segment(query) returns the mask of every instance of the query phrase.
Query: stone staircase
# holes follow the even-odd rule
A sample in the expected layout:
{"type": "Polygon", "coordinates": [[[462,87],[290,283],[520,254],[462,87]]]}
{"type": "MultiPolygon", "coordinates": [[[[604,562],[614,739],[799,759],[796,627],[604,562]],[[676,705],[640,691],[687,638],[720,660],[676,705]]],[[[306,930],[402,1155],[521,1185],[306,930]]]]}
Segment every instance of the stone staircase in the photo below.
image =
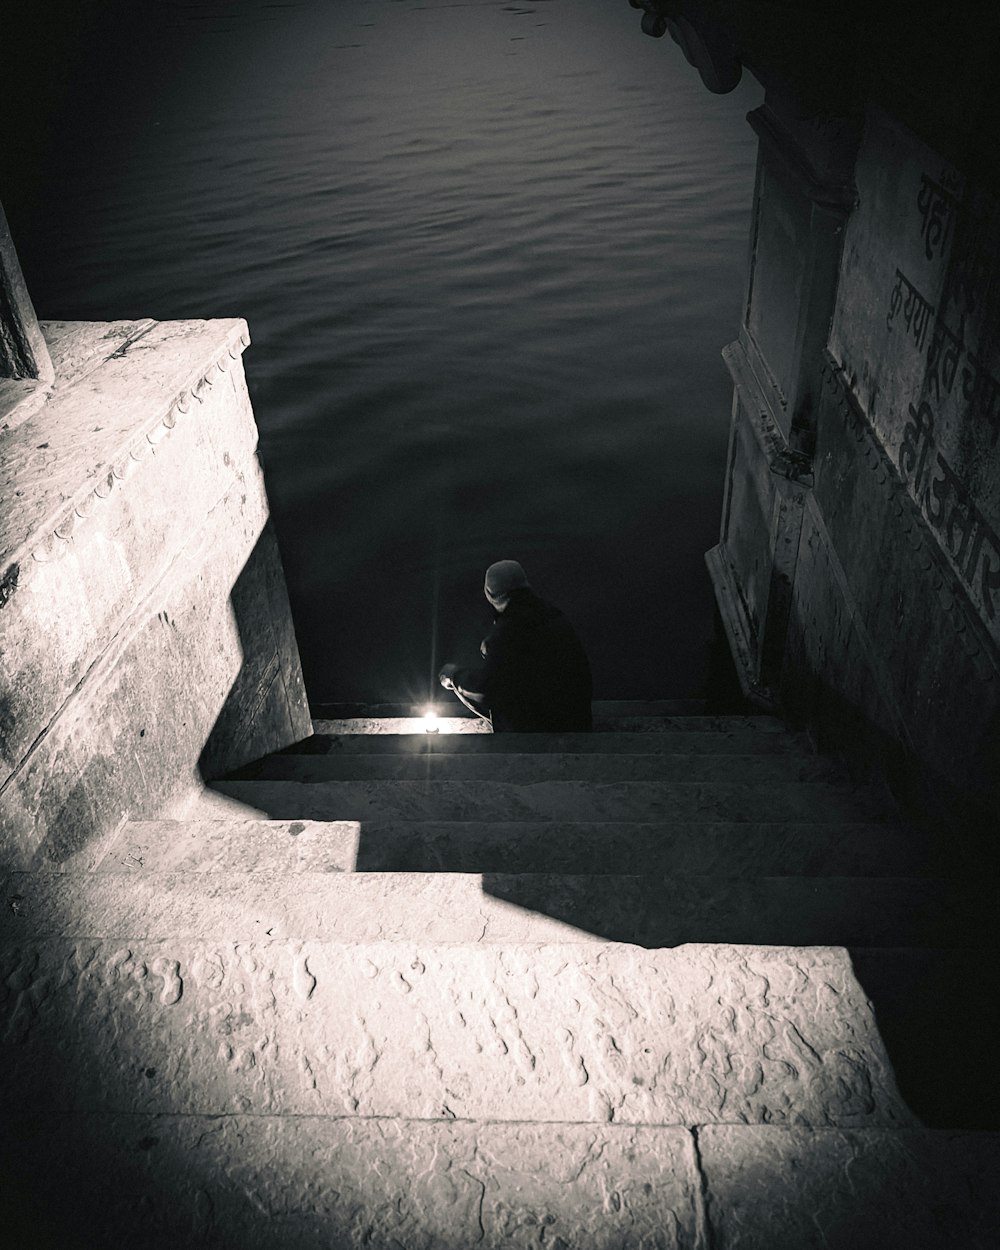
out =
{"type": "Polygon", "coordinates": [[[416,1248],[516,1247],[615,1248],[995,1247],[1000,1241],[1000,1102],[983,995],[992,971],[995,880],[978,847],[903,823],[882,787],[853,783],[775,718],[707,716],[668,704],[598,704],[594,735],[488,735],[475,720],[444,720],[434,735],[396,709],[359,709],[351,719],[316,721],[314,737],[219,781],[176,819],[126,823],[112,841],[62,866],[8,876],[2,918],[4,1172],[19,1191],[9,1242],[20,1247],[416,1248]]]}

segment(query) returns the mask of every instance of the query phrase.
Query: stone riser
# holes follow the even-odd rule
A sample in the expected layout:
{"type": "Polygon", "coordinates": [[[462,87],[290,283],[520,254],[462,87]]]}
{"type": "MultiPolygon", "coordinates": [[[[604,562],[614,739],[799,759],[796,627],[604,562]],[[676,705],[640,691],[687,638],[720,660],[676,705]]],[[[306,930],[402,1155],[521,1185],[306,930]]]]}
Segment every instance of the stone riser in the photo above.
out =
{"type": "Polygon", "coordinates": [[[591,784],[580,782],[539,782],[523,785],[498,782],[414,782],[388,781],[312,783],[284,781],[223,781],[213,784],[213,789],[250,809],[246,813],[287,820],[464,820],[507,821],[549,819],[595,821],[682,821],[699,820],[828,822],[837,820],[864,821],[892,819],[893,807],[884,792],[864,787],[836,786],[820,782],[748,783],[700,782],[591,784]]]}
{"type": "Polygon", "coordinates": [[[13,1200],[6,1204],[5,1223],[18,1245],[70,1246],[82,1226],[100,1243],[164,1250],[207,1244],[227,1250],[389,1250],[469,1250],[538,1244],[594,1250],[703,1250],[707,1245],[755,1250],[795,1250],[822,1245],[829,1250],[964,1250],[989,1246],[1000,1219],[995,1177],[1000,1169],[1000,1137],[906,1131],[707,1126],[694,1132],[680,1128],[354,1120],[257,1116],[20,1116],[8,1126],[19,1145],[13,1200]],[[54,1178],[58,1179],[59,1203],[50,1200],[54,1178]]]}
{"type": "Polygon", "coordinates": [[[637,755],[682,754],[764,754],[797,752],[804,756],[813,756],[806,737],[791,733],[736,729],[728,731],[686,730],[666,730],[656,733],[634,733],[546,734],[417,732],[394,734],[328,734],[318,733],[286,749],[285,754],[399,754],[417,756],[463,754],[633,754],[637,755]]]}
{"type": "Polygon", "coordinates": [[[473,753],[425,754],[354,753],[334,755],[280,754],[267,757],[229,775],[234,778],[301,781],[309,783],[346,780],[463,781],[507,782],[524,785],[545,781],[580,781],[597,784],[623,782],[739,782],[836,781],[844,775],[831,760],[794,754],[652,754],[473,753]]]}
{"type": "Polygon", "coordinates": [[[886,825],[705,822],[669,824],[589,822],[363,822],[350,822],[202,820],[128,823],[111,846],[75,863],[77,870],[119,873],[162,871],[280,871],[532,872],[652,874],[719,874],[723,876],[918,876],[982,872],[980,859],[965,864],[955,856],[931,851],[914,830],[886,825]]]}
{"type": "MultiPolygon", "coordinates": [[[[772,716],[749,716],[681,714],[648,715],[610,711],[616,704],[593,703],[593,730],[598,733],[621,733],[646,737],[666,733],[720,733],[747,732],[759,735],[772,733],[783,738],[789,737],[789,730],[783,722],[772,716]]],[[[392,736],[415,733],[424,734],[422,712],[407,711],[391,716],[362,715],[347,719],[313,718],[313,732],[326,736],[392,736]]],[[[471,714],[464,717],[451,716],[451,710],[438,705],[437,710],[454,732],[473,735],[492,734],[489,725],[471,714]]],[[[531,736],[541,740],[549,735],[537,734],[531,736]]]]}
{"type": "Polygon", "coordinates": [[[884,878],[713,877],[531,874],[377,873],[181,873],[94,874],[82,879],[68,873],[12,874],[4,885],[0,937],[8,941],[56,935],[123,939],[260,940],[264,937],[349,942],[521,943],[618,941],[656,948],[695,942],[774,945],[927,946],[992,945],[993,885],[972,881],[884,878]]]}
{"type": "Polygon", "coordinates": [[[700,947],[658,952],[622,947],[465,947],[385,943],[344,945],[315,942],[109,941],[59,939],[26,943],[3,953],[3,1100],[7,1109],[206,1114],[304,1114],[649,1124],[759,1123],[852,1126],[909,1124],[864,992],[855,979],[846,952],[838,950],[700,947]]]}

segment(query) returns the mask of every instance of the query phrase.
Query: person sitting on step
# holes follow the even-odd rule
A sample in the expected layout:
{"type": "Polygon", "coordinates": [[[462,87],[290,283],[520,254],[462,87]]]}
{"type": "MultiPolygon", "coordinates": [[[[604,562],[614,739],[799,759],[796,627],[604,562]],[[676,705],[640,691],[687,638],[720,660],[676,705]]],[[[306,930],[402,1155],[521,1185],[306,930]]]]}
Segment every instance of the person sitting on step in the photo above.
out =
{"type": "Polygon", "coordinates": [[[482,661],[472,666],[444,665],[439,674],[440,685],[453,691],[473,712],[491,721],[494,732],[589,732],[592,728],[592,678],[588,658],[578,636],[563,613],[534,593],[520,564],[512,559],[492,563],[486,572],[484,594],[496,613],[493,625],[480,647],[482,661]]]}

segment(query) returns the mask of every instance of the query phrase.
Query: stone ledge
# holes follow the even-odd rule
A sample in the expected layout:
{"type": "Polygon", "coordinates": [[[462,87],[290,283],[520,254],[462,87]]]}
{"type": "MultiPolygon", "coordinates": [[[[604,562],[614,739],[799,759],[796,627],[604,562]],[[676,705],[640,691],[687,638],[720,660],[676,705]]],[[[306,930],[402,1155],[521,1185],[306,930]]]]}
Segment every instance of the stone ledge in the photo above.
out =
{"type": "Polygon", "coordinates": [[[653,874],[692,873],[746,876],[983,876],[984,862],[979,848],[939,848],[909,827],[860,823],[618,822],[340,822],[201,819],[185,821],[128,822],[106,847],[95,848],[59,866],[65,871],[137,874],[160,871],[303,872],[355,871],[454,872],[532,872],[653,874]]]}
{"type": "Polygon", "coordinates": [[[168,1250],[206,1244],[226,1250],[354,1250],[467,1250],[550,1244],[554,1250],[820,1250],[994,1250],[1000,1225],[995,1176],[1000,1168],[1000,1135],[895,1130],[790,1130],[756,1127],[684,1128],[260,1116],[42,1115],[12,1117],[7,1127],[19,1147],[4,1169],[18,1200],[7,1203],[4,1225],[26,1244],[69,1246],[82,1226],[101,1244],[168,1250]]]}
{"type": "Polygon", "coordinates": [[[199,1245],[245,1250],[466,1250],[544,1245],[556,1250],[700,1250],[701,1198],[691,1136],[683,1129],[317,1118],[128,1116],[60,1117],[20,1117],[9,1126],[19,1144],[17,1166],[22,1208],[8,1200],[4,1225],[20,1214],[27,1236],[52,1229],[53,1245],[66,1246],[80,1223],[94,1231],[102,1245],[144,1246],[145,1250],[174,1250],[199,1245]],[[59,1203],[40,1191],[39,1178],[58,1187],[59,1203]],[[73,1222],[61,1223],[58,1211],[73,1211],[73,1222]]]}
{"type": "Polygon", "coordinates": [[[65,541],[80,521],[124,479],[131,463],[141,460],[200,400],[250,341],[243,319],[155,323],[134,339],[121,340],[120,323],[108,323],[107,332],[117,346],[97,369],[81,374],[80,384],[54,390],[45,406],[22,425],[4,435],[4,456],[0,472],[0,494],[19,503],[0,516],[0,566],[22,565],[30,558],[51,559],[54,542],[65,541]]]}
{"type": "Polygon", "coordinates": [[[1,952],[0,971],[8,989],[0,1045],[4,1111],[104,1111],[207,1114],[254,1113],[637,1124],[771,1123],[845,1127],[910,1125],[867,999],[844,949],[699,946],[653,951],[618,945],[491,946],[396,943],[117,941],[19,941],[1,952]]]}
{"type": "Polygon", "coordinates": [[[580,781],[535,782],[521,786],[511,782],[391,781],[320,782],[221,780],[212,784],[215,792],[243,805],[248,817],[259,815],[279,819],[354,820],[595,820],[668,822],[698,820],[829,822],[839,819],[878,822],[896,819],[896,808],[884,787],[836,785],[825,782],[674,782],[588,783],[580,781]]]}
{"type": "Polygon", "coordinates": [[[148,872],[136,874],[11,873],[3,884],[0,936],[9,941],[54,936],[131,940],[224,940],[299,939],[337,942],[374,941],[505,944],[622,942],[656,949],[708,942],[797,947],[832,944],[860,947],[996,948],[992,887],[978,880],[942,881],[933,878],[670,875],[583,874],[539,871],[528,863],[501,873],[413,872],[148,872]]]}

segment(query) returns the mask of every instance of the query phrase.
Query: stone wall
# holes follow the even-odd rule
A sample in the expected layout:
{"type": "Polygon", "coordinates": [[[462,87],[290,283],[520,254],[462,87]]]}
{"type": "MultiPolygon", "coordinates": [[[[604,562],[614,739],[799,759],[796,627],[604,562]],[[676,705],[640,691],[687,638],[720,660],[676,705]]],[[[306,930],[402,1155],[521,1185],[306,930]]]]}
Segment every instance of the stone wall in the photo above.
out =
{"type": "Polygon", "coordinates": [[[1000,808],[1000,251],[1000,209],[984,189],[877,106],[869,103],[854,154],[827,162],[834,178],[780,178],[773,167],[819,169],[830,146],[818,122],[809,140],[776,110],[763,109],[770,133],[763,135],[747,306],[740,340],[726,351],[735,384],[733,436],[721,540],[708,559],[748,695],[762,703],[784,705],[833,746],[850,745],[888,768],[917,800],[996,813],[1000,808]],[[802,280],[810,251],[821,260],[812,287],[802,280]],[[767,256],[785,248],[784,270],[767,256]]]}
{"type": "Polygon", "coordinates": [[[115,830],[124,819],[156,814],[202,780],[308,735],[311,728],[281,567],[256,450],[257,436],[242,366],[242,353],[249,340],[244,322],[232,321],[49,323],[42,326],[55,364],[55,382],[40,410],[0,436],[0,482],[5,510],[0,522],[0,822],[6,863],[66,862],[78,851],[115,830]]]}

